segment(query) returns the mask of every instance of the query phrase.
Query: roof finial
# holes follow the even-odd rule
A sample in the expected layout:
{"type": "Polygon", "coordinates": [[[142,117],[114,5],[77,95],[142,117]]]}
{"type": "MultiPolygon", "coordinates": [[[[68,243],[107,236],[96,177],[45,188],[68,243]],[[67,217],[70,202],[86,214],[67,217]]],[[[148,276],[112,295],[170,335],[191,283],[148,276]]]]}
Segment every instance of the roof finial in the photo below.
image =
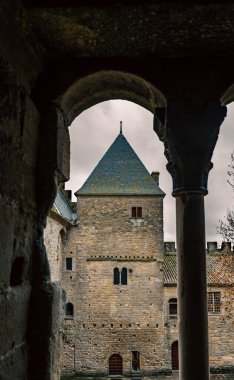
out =
{"type": "Polygon", "coordinates": [[[122,134],[122,121],[120,121],[120,134],[122,134]]]}

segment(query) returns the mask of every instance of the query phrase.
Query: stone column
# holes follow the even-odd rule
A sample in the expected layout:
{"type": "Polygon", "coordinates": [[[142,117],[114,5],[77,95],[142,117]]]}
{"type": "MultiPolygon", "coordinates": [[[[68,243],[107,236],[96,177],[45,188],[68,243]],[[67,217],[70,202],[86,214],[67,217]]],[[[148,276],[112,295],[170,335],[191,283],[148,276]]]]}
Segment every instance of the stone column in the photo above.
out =
{"type": "Polygon", "coordinates": [[[208,338],[207,298],[206,277],[205,232],[204,197],[207,193],[207,184],[208,174],[213,165],[210,160],[219,134],[219,128],[226,114],[226,107],[222,107],[219,102],[211,101],[204,102],[188,100],[184,101],[168,101],[166,112],[161,109],[155,111],[155,129],[165,146],[165,154],[168,160],[167,168],[173,179],[173,195],[176,199],[177,247],[179,320],[179,352],[180,380],[209,380],[208,338]]]}

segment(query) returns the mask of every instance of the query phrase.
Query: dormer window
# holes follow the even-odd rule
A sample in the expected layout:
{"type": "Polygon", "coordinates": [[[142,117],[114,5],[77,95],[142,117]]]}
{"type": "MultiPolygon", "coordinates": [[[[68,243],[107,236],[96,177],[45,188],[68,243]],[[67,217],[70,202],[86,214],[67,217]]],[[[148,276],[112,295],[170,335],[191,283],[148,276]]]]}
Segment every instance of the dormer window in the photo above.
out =
{"type": "Polygon", "coordinates": [[[142,218],[142,207],[138,207],[134,206],[136,207],[132,207],[132,218],[142,218]]]}

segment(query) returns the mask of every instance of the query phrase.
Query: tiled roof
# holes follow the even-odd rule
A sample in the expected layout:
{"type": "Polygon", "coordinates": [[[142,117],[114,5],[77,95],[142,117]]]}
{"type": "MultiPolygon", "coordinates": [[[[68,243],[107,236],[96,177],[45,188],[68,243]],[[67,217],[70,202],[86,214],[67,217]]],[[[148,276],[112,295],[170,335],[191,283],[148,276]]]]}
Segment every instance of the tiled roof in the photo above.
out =
{"type": "Polygon", "coordinates": [[[60,216],[67,220],[71,222],[73,222],[75,218],[75,215],[71,206],[70,202],[67,198],[63,192],[64,191],[60,188],[58,188],[57,194],[54,202],[52,210],[56,211],[60,216]]]}
{"type": "Polygon", "coordinates": [[[75,194],[79,196],[82,195],[159,195],[164,196],[164,193],[156,183],[124,136],[120,133],[93,171],[84,184],[75,194]]]}
{"type": "MultiPolygon", "coordinates": [[[[210,254],[206,256],[207,260],[207,285],[212,285],[233,284],[233,275],[227,261],[223,255],[218,254],[210,255],[210,254]]],[[[164,285],[176,285],[177,281],[177,262],[175,254],[165,254],[164,259],[164,285]]]]}

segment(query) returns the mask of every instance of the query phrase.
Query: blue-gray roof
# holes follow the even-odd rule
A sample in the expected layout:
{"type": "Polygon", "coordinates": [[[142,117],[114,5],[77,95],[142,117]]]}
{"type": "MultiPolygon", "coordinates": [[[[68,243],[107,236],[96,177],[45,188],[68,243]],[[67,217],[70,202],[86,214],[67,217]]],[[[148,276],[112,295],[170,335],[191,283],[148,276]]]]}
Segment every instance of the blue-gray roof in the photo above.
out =
{"type": "Polygon", "coordinates": [[[151,176],[137,155],[124,136],[120,133],[86,181],[80,189],[74,194],[78,196],[83,195],[159,195],[164,196],[165,194],[160,188],[151,176]]]}
{"type": "Polygon", "coordinates": [[[54,202],[53,206],[58,214],[65,219],[71,222],[73,222],[75,218],[75,215],[71,206],[70,202],[64,194],[62,190],[63,189],[58,188],[57,194],[54,202]]]}

